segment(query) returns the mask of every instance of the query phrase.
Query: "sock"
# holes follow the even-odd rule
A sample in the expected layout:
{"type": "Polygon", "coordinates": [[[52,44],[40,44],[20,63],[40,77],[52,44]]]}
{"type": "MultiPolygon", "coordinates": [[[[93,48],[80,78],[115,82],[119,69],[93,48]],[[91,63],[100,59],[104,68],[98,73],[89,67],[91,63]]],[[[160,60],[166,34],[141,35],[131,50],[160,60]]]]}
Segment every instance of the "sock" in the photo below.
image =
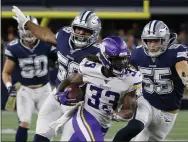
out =
{"type": "Polygon", "coordinates": [[[17,130],[16,136],[15,140],[16,138],[15,142],[27,142],[28,132],[27,133],[28,129],[29,128],[26,128],[19,126],[17,130]]]}
{"type": "Polygon", "coordinates": [[[132,120],[130,120],[126,127],[123,128],[117,132],[113,140],[113,142],[125,142],[129,141],[138,134],[144,129],[144,125],[141,121],[134,119],[132,120]]]}
{"type": "Polygon", "coordinates": [[[51,141],[47,138],[38,134],[35,134],[33,142],[49,142],[51,141]]]}

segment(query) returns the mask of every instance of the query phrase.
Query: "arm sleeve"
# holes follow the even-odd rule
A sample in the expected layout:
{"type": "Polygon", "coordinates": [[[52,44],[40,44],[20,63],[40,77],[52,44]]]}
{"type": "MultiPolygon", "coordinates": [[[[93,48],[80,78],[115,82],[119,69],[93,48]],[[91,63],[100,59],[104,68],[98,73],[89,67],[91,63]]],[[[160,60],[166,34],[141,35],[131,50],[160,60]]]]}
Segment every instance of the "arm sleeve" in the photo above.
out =
{"type": "Polygon", "coordinates": [[[129,90],[129,92],[136,90],[138,90],[142,89],[142,82],[143,78],[142,80],[142,75],[140,71],[137,71],[136,75],[133,77],[133,82],[132,86],[129,90]]]}
{"type": "Polygon", "coordinates": [[[179,61],[187,60],[188,58],[188,47],[181,45],[176,49],[177,51],[176,62],[181,62],[179,61]]]}
{"type": "Polygon", "coordinates": [[[14,54],[14,50],[13,52],[12,46],[7,46],[7,48],[5,50],[5,56],[9,57],[7,58],[15,62],[17,61],[17,59],[15,55],[14,54]]]}

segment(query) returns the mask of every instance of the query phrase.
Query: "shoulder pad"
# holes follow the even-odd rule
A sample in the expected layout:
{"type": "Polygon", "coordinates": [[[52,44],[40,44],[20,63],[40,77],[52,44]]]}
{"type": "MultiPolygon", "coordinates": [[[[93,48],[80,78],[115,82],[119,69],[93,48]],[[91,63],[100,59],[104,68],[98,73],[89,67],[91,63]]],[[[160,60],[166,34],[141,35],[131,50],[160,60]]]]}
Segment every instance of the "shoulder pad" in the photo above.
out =
{"type": "Polygon", "coordinates": [[[135,48],[137,49],[138,48],[142,48],[143,46],[144,45],[140,45],[135,48]]]}
{"type": "Polygon", "coordinates": [[[179,44],[173,44],[167,49],[177,49],[182,46],[183,47],[185,45],[179,44]]]}
{"type": "Polygon", "coordinates": [[[94,43],[96,44],[91,45],[97,48],[100,48],[101,46],[101,44],[99,43],[94,43]]]}
{"type": "Polygon", "coordinates": [[[9,46],[13,46],[18,44],[19,43],[19,39],[15,39],[11,41],[6,45],[9,46]]]}

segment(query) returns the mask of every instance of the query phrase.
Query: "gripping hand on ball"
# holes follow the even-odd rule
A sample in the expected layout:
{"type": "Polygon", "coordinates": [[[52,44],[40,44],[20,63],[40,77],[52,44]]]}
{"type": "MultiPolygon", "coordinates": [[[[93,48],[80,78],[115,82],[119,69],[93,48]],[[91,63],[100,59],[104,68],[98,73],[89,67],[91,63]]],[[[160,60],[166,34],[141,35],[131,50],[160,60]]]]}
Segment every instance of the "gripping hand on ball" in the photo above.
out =
{"type": "Polygon", "coordinates": [[[55,96],[56,96],[56,100],[61,104],[71,106],[75,105],[77,103],[76,99],[68,99],[67,96],[71,91],[73,89],[69,88],[67,89],[63,92],[57,92],[55,96]]]}

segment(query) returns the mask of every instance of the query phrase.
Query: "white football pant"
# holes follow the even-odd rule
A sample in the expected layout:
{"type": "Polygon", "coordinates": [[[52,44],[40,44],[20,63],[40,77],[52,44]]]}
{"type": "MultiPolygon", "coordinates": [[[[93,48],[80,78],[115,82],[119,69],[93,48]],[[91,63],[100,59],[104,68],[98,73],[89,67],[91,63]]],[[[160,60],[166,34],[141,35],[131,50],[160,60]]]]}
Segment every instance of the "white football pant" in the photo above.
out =
{"type": "Polygon", "coordinates": [[[60,103],[56,100],[54,96],[56,93],[56,88],[55,88],[45,101],[42,107],[41,108],[40,113],[39,111],[36,127],[36,134],[38,134],[47,138],[50,140],[54,135],[53,134],[55,133],[51,132],[50,125],[52,122],[58,120],[66,111],[70,110],[70,109],[75,106],[70,106],[60,105],[60,103]]]}
{"type": "Polygon", "coordinates": [[[19,121],[23,122],[27,122],[30,126],[32,116],[32,112],[33,113],[35,109],[37,112],[38,113],[45,100],[49,95],[51,92],[51,87],[49,83],[47,83],[47,84],[39,88],[33,89],[29,88],[25,86],[21,85],[20,88],[17,93],[17,111],[19,119],[19,121]]]}
{"type": "Polygon", "coordinates": [[[165,139],[171,130],[173,126],[176,119],[177,114],[173,114],[168,112],[162,111],[153,107],[143,96],[140,96],[138,99],[138,105],[135,116],[135,119],[139,120],[144,123],[145,127],[142,132],[141,132],[135,137],[134,141],[161,141],[165,139]]]}

